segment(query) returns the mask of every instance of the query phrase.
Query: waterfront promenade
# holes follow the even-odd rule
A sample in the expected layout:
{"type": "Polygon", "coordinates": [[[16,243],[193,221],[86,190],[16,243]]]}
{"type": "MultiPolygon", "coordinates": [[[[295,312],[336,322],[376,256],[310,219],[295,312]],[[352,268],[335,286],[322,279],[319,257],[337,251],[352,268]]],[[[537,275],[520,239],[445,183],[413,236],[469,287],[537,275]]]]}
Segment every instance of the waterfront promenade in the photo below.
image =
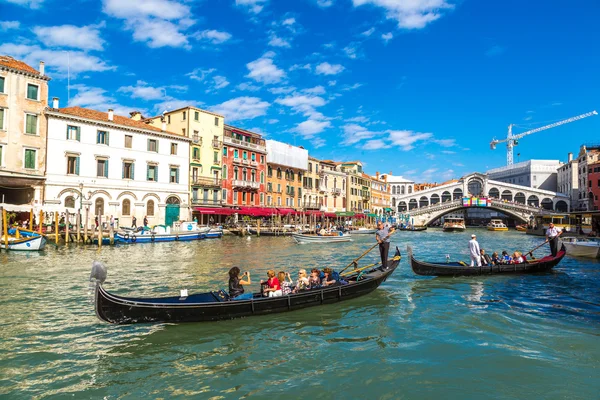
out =
{"type": "MultiPolygon", "coordinates": [[[[343,266],[373,243],[371,236],[338,246],[298,246],[289,238],[226,237],[218,241],[134,245],[97,248],[70,245],[33,254],[0,253],[0,310],[1,326],[0,398],[42,398],[51,397],[96,398],[278,398],[300,397],[307,398],[490,398],[503,399],[526,398],[594,398],[599,389],[595,371],[600,363],[600,348],[596,345],[600,311],[599,282],[600,261],[565,258],[551,274],[444,279],[417,277],[412,272],[405,256],[395,274],[374,293],[348,302],[289,313],[214,323],[167,325],[112,326],[100,322],[94,314],[88,283],[91,261],[97,259],[108,265],[107,289],[117,294],[156,296],[179,293],[184,287],[193,292],[226,287],[228,269],[235,264],[250,272],[255,283],[271,268],[295,272],[300,268],[343,266]]],[[[411,244],[420,259],[467,258],[467,242],[471,232],[448,234],[432,228],[423,233],[397,232],[391,246],[411,244]]],[[[479,243],[487,250],[530,250],[541,240],[515,232],[497,233],[477,230],[479,243]]],[[[364,262],[376,261],[379,254],[371,253],[364,262]]]]}

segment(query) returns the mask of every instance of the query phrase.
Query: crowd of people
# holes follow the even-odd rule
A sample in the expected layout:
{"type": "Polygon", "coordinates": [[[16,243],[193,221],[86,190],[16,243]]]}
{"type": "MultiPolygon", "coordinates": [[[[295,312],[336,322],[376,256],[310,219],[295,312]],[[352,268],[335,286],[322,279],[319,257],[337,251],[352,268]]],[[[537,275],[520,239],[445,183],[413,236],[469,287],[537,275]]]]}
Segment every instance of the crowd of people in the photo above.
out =
{"type": "Polygon", "coordinates": [[[491,256],[486,253],[485,249],[480,249],[479,244],[476,239],[476,235],[472,234],[469,243],[469,248],[471,260],[470,267],[479,266],[477,267],[486,266],[490,266],[512,264],[520,264],[526,262],[526,255],[518,251],[513,252],[510,256],[507,251],[502,251],[500,256],[497,252],[493,252],[491,256]]]}

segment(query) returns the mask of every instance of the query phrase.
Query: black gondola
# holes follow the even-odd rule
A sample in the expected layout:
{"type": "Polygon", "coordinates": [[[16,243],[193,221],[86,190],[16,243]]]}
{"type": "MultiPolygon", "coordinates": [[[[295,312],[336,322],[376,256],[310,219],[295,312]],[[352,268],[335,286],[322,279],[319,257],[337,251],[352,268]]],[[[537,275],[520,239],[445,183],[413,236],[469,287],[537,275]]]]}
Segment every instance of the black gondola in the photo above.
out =
{"type": "Polygon", "coordinates": [[[456,262],[443,263],[433,263],[416,260],[413,255],[411,246],[407,247],[413,272],[418,275],[431,276],[461,276],[480,275],[503,274],[521,274],[545,272],[549,271],[560,262],[565,255],[565,249],[564,244],[556,257],[548,256],[539,259],[529,260],[524,263],[516,264],[505,264],[489,266],[473,267],[456,262]]]}
{"type": "Polygon", "coordinates": [[[415,232],[428,230],[427,229],[427,227],[425,226],[421,227],[414,227],[410,228],[406,227],[402,228],[397,228],[397,230],[402,231],[411,231],[415,232]]]}
{"type": "Polygon", "coordinates": [[[95,309],[97,317],[101,320],[110,323],[120,324],[168,322],[170,323],[215,321],[290,311],[303,308],[342,301],[365,295],[373,291],[391,275],[398,266],[401,256],[397,247],[395,255],[388,263],[388,269],[382,271],[375,267],[357,274],[351,278],[346,278],[349,284],[339,284],[324,288],[305,290],[298,293],[284,296],[267,298],[258,293],[250,300],[229,300],[228,296],[223,290],[191,295],[186,297],[144,298],[129,298],[111,294],[104,289],[103,284],[106,277],[106,270],[100,263],[94,263],[90,280],[95,281],[95,309]]]}

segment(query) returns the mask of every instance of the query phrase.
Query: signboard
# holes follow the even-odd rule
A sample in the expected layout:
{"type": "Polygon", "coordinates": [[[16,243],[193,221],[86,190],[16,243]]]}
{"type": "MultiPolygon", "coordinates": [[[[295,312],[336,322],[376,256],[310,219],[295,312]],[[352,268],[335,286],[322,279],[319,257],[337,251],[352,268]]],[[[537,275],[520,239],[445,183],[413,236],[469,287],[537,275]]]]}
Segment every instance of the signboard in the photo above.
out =
{"type": "Polygon", "coordinates": [[[463,207],[487,207],[491,206],[491,200],[487,198],[471,197],[463,197],[463,207]]]}

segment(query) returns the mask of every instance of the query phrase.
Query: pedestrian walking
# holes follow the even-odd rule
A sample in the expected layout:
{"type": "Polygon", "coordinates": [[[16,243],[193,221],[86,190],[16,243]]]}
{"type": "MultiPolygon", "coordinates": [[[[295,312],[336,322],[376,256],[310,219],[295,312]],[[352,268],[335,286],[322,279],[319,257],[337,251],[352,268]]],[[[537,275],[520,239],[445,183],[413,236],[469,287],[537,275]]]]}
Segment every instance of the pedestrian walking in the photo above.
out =
{"type": "Polygon", "coordinates": [[[146,227],[148,226],[148,221],[147,216],[144,216],[143,222],[143,226],[146,227]]]}
{"type": "Polygon", "coordinates": [[[546,242],[549,242],[550,244],[551,253],[553,257],[556,257],[558,248],[558,237],[563,233],[559,229],[555,227],[552,221],[549,225],[549,227],[546,231],[546,242]]]}
{"type": "Polygon", "coordinates": [[[133,216],[132,219],[132,228],[137,228],[137,220],[135,216],[133,216]]]}
{"type": "Polygon", "coordinates": [[[481,266],[481,254],[479,245],[476,239],[476,235],[472,233],[471,238],[472,238],[469,242],[469,248],[471,260],[470,266],[481,266]]]}
{"type": "Polygon", "coordinates": [[[388,256],[390,243],[390,235],[394,232],[393,228],[391,229],[383,224],[380,220],[377,225],[376,239],[379,244],[379,248],[381,259],[382,266],[381,269],[386,271],[387,267],[388,256]]]}

